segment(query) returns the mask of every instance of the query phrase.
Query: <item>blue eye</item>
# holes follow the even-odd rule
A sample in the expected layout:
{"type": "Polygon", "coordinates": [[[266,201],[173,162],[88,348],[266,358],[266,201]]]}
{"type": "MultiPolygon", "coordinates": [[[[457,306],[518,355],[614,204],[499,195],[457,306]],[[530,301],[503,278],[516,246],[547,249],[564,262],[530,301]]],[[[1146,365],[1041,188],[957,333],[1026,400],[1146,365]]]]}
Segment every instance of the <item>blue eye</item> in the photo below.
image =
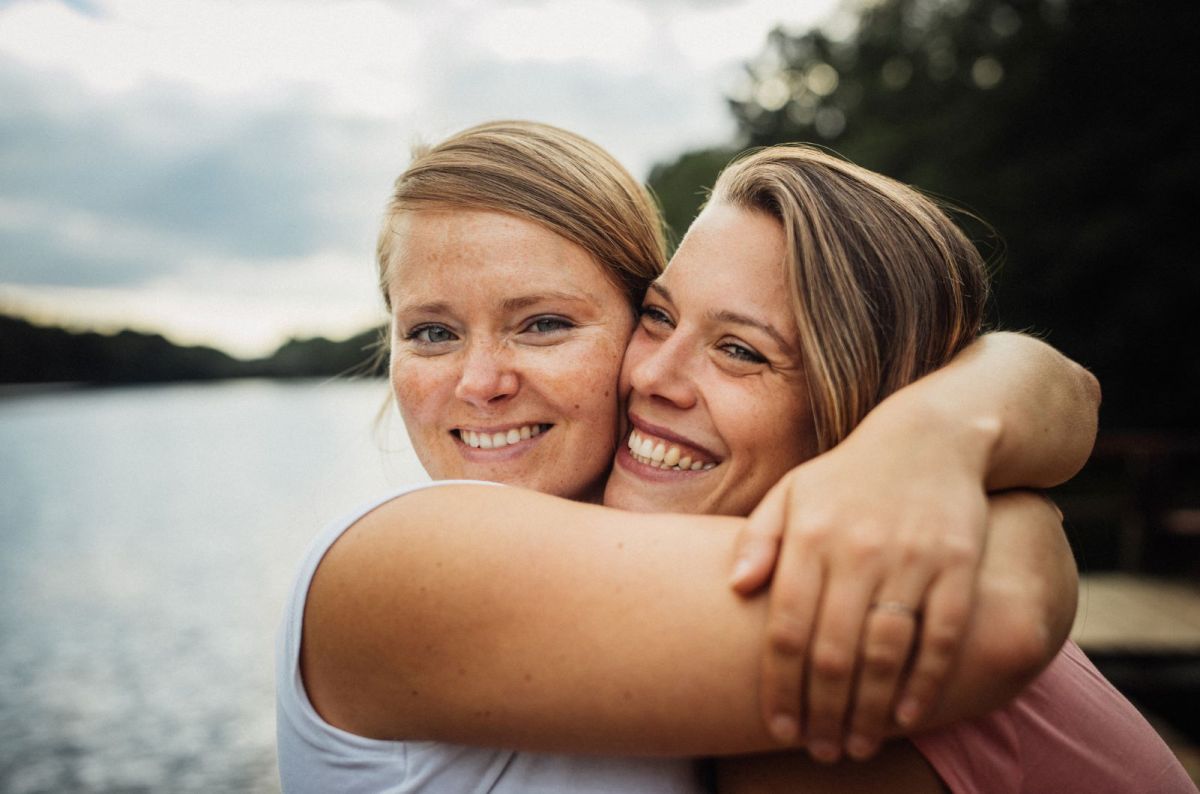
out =
{"type": "Polygon", "coordinates": [[[654,306],[645,305],[640,308],[640,315],[643,320],[650,323],[670,326],[672,324],[669,316],[662,310],[654,306]]]}
{"type": "Polygon", "coordinates": [[[574,327],[573,323],[561,317],[555,316],[545,316],[536,318],[526,326],[525,330],[531,332],[539,334],[547,334],[567,330],[574,327]]]}
{"type": "Polygon", "coordinates": [[[430,324],[416,327],[407,334],[406,339],[425,344],[437,344],[452,341],[457,337],[448,329],[440,325],[430,324]]]}
{"type": "Polygon", "coordinates": [[[760,364],[766,363],[767,359],[752,349],[741,344],[729,342],[720,345],[720,349],[726,353],[729,357],[739,361],[760,364]]]}

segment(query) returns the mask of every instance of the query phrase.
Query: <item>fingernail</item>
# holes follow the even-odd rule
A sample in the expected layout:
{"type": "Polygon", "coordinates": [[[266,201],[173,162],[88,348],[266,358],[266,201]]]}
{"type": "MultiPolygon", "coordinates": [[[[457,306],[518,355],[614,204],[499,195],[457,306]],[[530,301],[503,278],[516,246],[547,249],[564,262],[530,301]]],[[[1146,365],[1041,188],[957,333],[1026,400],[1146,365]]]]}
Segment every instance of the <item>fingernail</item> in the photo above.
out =
{"type": "Polygon", "coordinates": [[[840,749],[835,743],[821,739],[812,741],[808,746],[808,750],[813,758],[824,763],[832,763],[838,760],[840,753],[840,749]]]}
{"type": "Polygon", "coordinates": [[[769,729],[773,737],[781,743],[788,744],[795,742],[798,736],[798,724],[795,718],[785,714],[778,714],[771,718],[769,725],[769,729]]]}
{"type": "Polygon", "coordinates": [[[736,584],[743,580],[750,572],[752,564],[750,559],[744,557],[739,559],[736,563],[730,580],[732,584],[736,584]]]}
{"type": "Polygon", "coordinates": [[[875,742],[862,735],[854,734],[849,737],[846,744],[847,754],[852,758],[856,760],[864,760],[870,757],[874,753],[876,746],[875,742]]]}
{"type": "Polygon", "coordinates": [[[896,720],[899,725],[903,727],[911,727],[915,722],[919,714],[920,708],[918,701],[913,697],[909,696],[904,698],[899,705],[896,711],[896,720]]]}

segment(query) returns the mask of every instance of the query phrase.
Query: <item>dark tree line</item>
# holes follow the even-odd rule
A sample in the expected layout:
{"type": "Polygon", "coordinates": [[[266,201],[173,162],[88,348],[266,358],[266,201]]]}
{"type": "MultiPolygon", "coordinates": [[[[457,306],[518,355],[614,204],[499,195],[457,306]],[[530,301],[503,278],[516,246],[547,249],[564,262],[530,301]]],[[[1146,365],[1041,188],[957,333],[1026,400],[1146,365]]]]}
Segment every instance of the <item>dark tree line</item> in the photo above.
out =
{"type": "Polygon", "coordinates": [[[379,330],[369,330],[341,342],[324,339],[290,340],[269,357],[249,361],[238,359],[214,348],[178,346],[161,336],[125,330],[114,334],[78,333],[59,328],[39,326],[19,318],[0,316],[0,383],[77,383],[95,385],[211,380],[252,377],[333,377],[341,375],[377,375],[383,373],[378,354],[379,330]]]}
{"type": "Polygon", "coordinates": [[[1189,317],[1200,296],[1200,269],[1190,227],[1190,207],[1200,206],[1200,112],[1191,45],[1200,21],[1197,5],[1181,0],[1144,4],[1123,0],[885,0],[865,7],[854,35],[839,41],[818,30],[798,34],[775,30],[758,60],[747,65],[744,90],[729,100],[740,137],[728,148],[691,152],[654,170],[650,179],[676,235],[685,229],[719,168],[740,149],[793,141],[815,142],[968,210],[988,222],[995,232],[969,220],[963,224],[997,264],[993,313],[1001,327],[1034,330],[1096,372],[1105,388],[1104,426],[1196,430],[1200,393],[1200,337],[1189,317]]]}

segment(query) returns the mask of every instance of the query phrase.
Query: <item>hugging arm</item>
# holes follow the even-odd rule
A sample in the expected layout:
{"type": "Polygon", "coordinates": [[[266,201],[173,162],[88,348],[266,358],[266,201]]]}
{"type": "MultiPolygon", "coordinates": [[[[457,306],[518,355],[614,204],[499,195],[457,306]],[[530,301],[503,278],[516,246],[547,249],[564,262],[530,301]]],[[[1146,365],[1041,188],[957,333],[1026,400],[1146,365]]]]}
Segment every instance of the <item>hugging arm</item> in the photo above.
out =
{"type": "MultiPolygon", "coordinates": [[[[740,518],[626,513],[512,488],[448,484],[412,493],[387,503],[359,520],[329,551],[312,580],[304,620],[301,666],[308,695],[320,714],[333,725],[367,737],[433,740],[544,751],[689,756],[761,751],[776,747],[759,717],[756,694],[760,643],[766,619],[766,599],[738,597],[726,584],[740,518]]],[[[964,709],[978,707],[974,693],[964,709]]]]}
{"type": "MultiPolygon", "coordinates": [[[[1014,486],[1047,487],[1069,478],[1084,464],[1094,441],[1099,401],[1099,384],[1086,370],[1033,337],[998,332],[981,337],[946,366],[886,398],[839,446],[789,472],[755,510],[739,544],[735,588],[750,593],[767,581],[776,561],[762,670],[761,704],[764,721],[785,744],[803,734],[816,756],[833,761],[845,741],[849,754],[861,758],[872,754],[893,716],[903,725],[915,725],[930,711],[954,664],[974,603],[975,583],[985,538],[985,492],[1014,486]],[[800,723],[802,698],[806,703],[803,732],[800,723]]],[[[990,670],[996,681],[1049,662],[1058,645],[1042,649],[1014,667],[990,670]]],[[[1074,615],[1062,601],[1046,606],[1060,611],[1059,622],[1074,615]]]]}
{"type": "MultiPolygon", "coordinates": [[[[1013,491],[991,497],[986,550],[980,570],[978,604],[964,632],[963,660],[926,728],[985,711],[1015,697],[1037,672],[1023,660],[1044,654],[1046,648],[1057,648],[1066,637],[1076,601],[1076,575],[1061,527],[1057,509],[1037,492],[1013,491]],[[1021,670],[996,681],[986,680],[989,669],[1021,670]],[[1047,609],[1046,604],[1062,603],[1062,610],[1047,609]],[[984,664],[971,664],[968,660],[983,660],[984,664]]],[[[912,744],[902,738],[887,742],[878,755],[862,763],[819,764],[800,751],[717,759],[718,790],[723,794],[770,794],[774,792],[945,792],[937,775],[912,744]]]]}

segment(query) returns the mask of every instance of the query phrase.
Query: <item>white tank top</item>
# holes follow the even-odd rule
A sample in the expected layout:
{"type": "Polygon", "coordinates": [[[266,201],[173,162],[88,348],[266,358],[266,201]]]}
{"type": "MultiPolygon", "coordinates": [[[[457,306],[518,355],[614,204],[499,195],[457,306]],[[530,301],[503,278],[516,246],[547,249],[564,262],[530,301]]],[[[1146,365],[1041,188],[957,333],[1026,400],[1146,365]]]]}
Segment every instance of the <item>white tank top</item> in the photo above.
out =
{"type": "Polygon", "coordinates": [[[305,555],[286,604],[276,652],[277,749],[281,781],[284,793],[312,792],[318,794],[349,792],[443,792],[461,794],[492,792],[499,794],[569,792],[592,794],[623,792],[662,792],[666,794],[698,794],[704,790],[689,760],[555,755],[453,745],[426,741],[387,741],[364,738],[329,725],[316,712],[307,697],[298,667],[303,615],[308,588],[321,558],[342,533],[362,516],[389,500],[418,489],[456,481],[410,485],[371,503],[331,525],[315,538],[305,555]]]}

